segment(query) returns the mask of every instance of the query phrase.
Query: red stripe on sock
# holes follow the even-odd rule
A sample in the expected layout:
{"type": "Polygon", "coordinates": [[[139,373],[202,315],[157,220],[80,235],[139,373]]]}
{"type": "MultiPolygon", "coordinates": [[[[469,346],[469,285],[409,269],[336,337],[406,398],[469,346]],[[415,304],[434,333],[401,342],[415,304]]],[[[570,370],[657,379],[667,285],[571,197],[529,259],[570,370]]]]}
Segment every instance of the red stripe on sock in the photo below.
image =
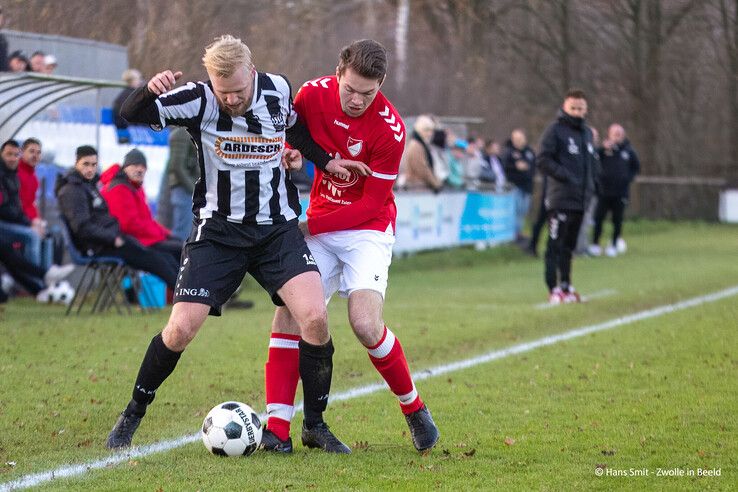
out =
{"type": "Polygon", "coordinates": [[[301,339],[300,335],[296,335],[283,333],[272,333],[270,337],[271,338],[275,338],[293,340],[299,341],[301,339]]]}
{"type": "Polygon", "coordinates": [[[375,345],[369,347],[365,347],[369,350],[374,350],[380,346],[385,340],[387,336],[388,330],[386,326],[384,326],[383,333],[380,339],[375,345]]]}

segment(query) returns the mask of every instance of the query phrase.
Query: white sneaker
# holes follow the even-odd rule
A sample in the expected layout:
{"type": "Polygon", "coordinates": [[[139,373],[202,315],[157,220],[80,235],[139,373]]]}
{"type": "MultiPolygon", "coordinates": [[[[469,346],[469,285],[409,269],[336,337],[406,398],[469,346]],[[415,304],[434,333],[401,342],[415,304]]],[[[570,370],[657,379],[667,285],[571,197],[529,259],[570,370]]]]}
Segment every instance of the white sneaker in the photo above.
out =
{"type": "Polygon", "coordinates": [[[36,300],[41,303],[50,303],[51,301],[51,288],[45,288],[38,293],[36,297],[36,300]]]}
{"type": "Polygon", "coordinates": [[[3,273],[0,277],[0,289],[7,294],[9,294],[13,288],[15,284],[14,280],[9,274],[3,273]]]}
{"type": "Polygon", "coordinates": [[[62,265],[63,266],[55,265],[51,265],[44,276],[44,281],[46,286],[50,286],[66,278],[70,274],[71,274],[75,267],[76,266],[72,264],[62,265]]]}
{"type": "Polygon", "coordinates": [[[590,256],[598,257],[602,255],[602,250],[600,246],[596,244],[591,244],[588,248],[588,252],[590,256]]]}
{"type": "Polygon", "coordinates": [[[607,257],[616,257],[618,253],[615,247],[611,245],[605,249],[605,253],[607,257]]]}
{"type": "Polygon", "coordinates": [[[616,249],[618,253],[619,254],[623,254],[627,252],[627,244],[623,238],[618,238],[616,242],[616,249]]]}

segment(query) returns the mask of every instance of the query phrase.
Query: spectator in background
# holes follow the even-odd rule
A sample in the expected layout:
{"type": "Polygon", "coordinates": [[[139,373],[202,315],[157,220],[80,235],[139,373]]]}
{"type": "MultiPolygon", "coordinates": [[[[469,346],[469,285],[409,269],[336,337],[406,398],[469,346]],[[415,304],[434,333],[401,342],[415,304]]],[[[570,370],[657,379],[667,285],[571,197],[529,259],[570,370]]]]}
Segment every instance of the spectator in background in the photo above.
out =
{"type": "Polygon", "coordinates": [[[137,88],[143,85],[144,81],[140,71],[133,69],[127,69],[122,74],[122,80],[128,85],[118,95],[114,100],[112,109],[114,126],[116,126],[118,138],[118,142],[122,144],[130,142],[130,135],[128,131],[128,122],[120,116],[120,111],[123,104],[130,94],[137,88]]]}
{"type": "Polygon", "coordinates": [[[169,136],[169,146],[170,152],[166,168],[166,183],[169,193],[169,201],[171,209],[171,235],[183,241],[187,239],[191,231],[193,222],[192,201],[194,186],[200,175],[197,150],[185,128],[181,127],[174,127],[169,136]]]}
{"type": "Polygon", "coordinates": [[[171,256],[145,247],[133,237],[122,233],[118,222],[109,212],[106,202],[97,187],[98,180],[97,169],[98,158],[97,152],[93,147],[85,145],[77,148],[75,166],[66,173],[57,177],[55,189],[61,215],[68,227],[74,244],[83,254],[118,257],[134,268],[152,273],[162,279],[170,289],[174,289],[179,267],[171,256]]]}
{"type": "Polygon", "coordinates": [[[25,72],[30,70],[30,63],[28,59],[24,53],[20,50],[16,50],[9,55],[8,61],[9,71],[14,72],[25,72]]]}
{"type": "MultiPolygon", "coordinates": [[[[28,261],[14,249],[12,243],[6,239],[0,237],[0,264],[4,266],[10,274],[12,279],[20,284],[29,292],[34,295],[38,295],[43,290],[64,279],[74,270],[74,265],[51,265],[47,270],[28,261]]],[[[0,288],[0,303],[6,302],[8,297],[7,292],[0,288]]]]}
{"type": "Polygon", "coordinates": [[[548,211],[549,233],[545,258],[545,281],[549,290],[549,302],[555,304],[580,301],[579,295],[571,284],[571,270],[572,256],[577,240],[585,208],[594,192],[598,166],[591,130],[584,122],[587,111],[587,98],[582,90],[572,90],[567,93],[556,120],[547,129],[542,138],[536,164],[547,176],[545,194],[545,204],[548,211]]]}
{"type": "Polygon", "coordinates": [[[45,69],[45,60],[46,54],[41,51],[35,51],[31,56],[30,61],[31,71],[38,73],[44,73],[45,69]]]}
{"type": "Polygon", "coordinates": [[[482,151],[484,143],[482,139],[472,136],[467,139],[467,145],[465,151],[464,169],[465,187],[472,189],[476,189],[479,187],[481,174],[485,164],[482,151]]]}
{"type": "Polygon", "coordinates": [[[20,183],[17,172],[20,156],[20,147],[17,141],[7,140],[0,148],[0,156],[2,160],[0,164],[0,232],[4,238],[22,243],[25,257],[32,263],[43,268],[48,267],[50,263],[42,261],[42,240],[43,236],[38,228],[32,227],[31,219],[24,213],[20,195],[20,183]]]}
{"type": "Polygon", "coordinates": [[[495,139],[488,139],[484,144],[482,154],[482,166],[480,176],[481,181],[487,183],[494,183],[494,187],[500,192],[505,188],[507,181],[502,164],[499,157],[500,151],[500,145],[495,139]]]}
{"type": "MultiPolygon", "coordinates": [[[[45,268],[49,266],[51,261],[50,256],[45,262],[42,250],[43,230],[37,225],[32,225],[31,220],[23,211],[23,206],[20,195],[20,182],[18,178],[18,162],[20,158],[20,148],[16,140],[9,140],[0,147],[0,156],[2,156],[2,162],[0,166],[0,232],[7,239],[23,243],[23,253],[30,262],[40,267],[45,268]]],[[[51,254],[50,248],[47,255],[51,254]]]]}
{"type": "Polygon", "coordinates": [[[36,199],[39,186],[39,181],[35,171],[36,167],[40,161],[42,150],[41,142],[35,138],[28,138],[23,143],[21,149],[21,157],[18,165],[17,174],[20,186],[19,195],[24,213],[31,221],[32,226],[39,234],[43,238],[46,234],[46,223],[40,215],[37,208],[36,199]]]}
{"type": "Polygon", "coordinates": [[[449,176],[449,151],[447,147],[448,138],[448,134],[446,130],[440,127],[438,122],[434,120],[434,130],[429,147],[432,156],[433,164],[433,170],[434,174],[440,183],[444,184],[449,176]]]}
{"type": "Polygon", "coordinates": [[[44,67],[42,73],[48,75],[52,75],[56,69],[58,65],[57,58],[52,54],[47,54],[44,58],[44,67]]]}
{"type": "Polygon", "coordinates": [[[411,190],[430,190],[438,193],[442,188],[444,183],[435,176],[433,157],[430,147],[434,129],[434,122],[429,116],[421,115],[415,121],[411,139],[403,155],[402,168],[402,187],[411,190]]]}
{"type": "Polygon", "coordinates": [[[179,265],[180,258],[183,241],[172,237],[170,231],[154,220],[146,201],[143,184],[147,169],[147,162],[143,153],[139,150],[134,148],[126,154],[122,165],[113,165],[102,174],[100,180],[103,185],[101,193],[107,203],[111,215],[118,221],[121,232],[134,238],[144,246],[170,256],[175,264],[179,265]]]}
{"type": "Polygon", "coordinates": [[[466,153],[468,145],[467,141],[460,139],[456,139],[450,151],[448,161],[448,167],[449,173],[445,182],[446,186],[452,189],[464,189],[464,173],[467,158],[466,153]]]}
{"type": "MultiPolygon", "coordinates": [[[[0,32],[0,72],[10,71],[9,66],[8,47],[8,43],[4,33],[0,32]]],[[[0,8],[0,29],[4,28],[5,20],[4,14],[1,6],[0,8]]]]}
{"type": "Polygon", "coordinates": [[[640,171],[640,162],[637,155],[626,136],[624,128],[619,123],[614,123],[609,127],[607,136],[598,152],[601,166],[600,183],[594,215],[594,227],[592,243],[588,251],[594,256],[599,256],[603,253],[599,244],[603,223],[607,214],[611,212],[613,227],[612,243],[605,248],[605,254],[610,257],[618,255],[618,243],[621,234],[624,211],[629,199],[629,190],[631,182],[640,171]]]}
{"type": "Polygon", "coordinates": [[[505,149],[501,158],[504,171],[507,178],[515,187],[516,213],[516,235],[519,242],[523,239],[522,231],[530,206],[530,201],[533,188],[533,179],[535,171],[535,153],[527,144],[527,138],[525,132],[521,129],[514,129],[505,144],[505,149]]]}

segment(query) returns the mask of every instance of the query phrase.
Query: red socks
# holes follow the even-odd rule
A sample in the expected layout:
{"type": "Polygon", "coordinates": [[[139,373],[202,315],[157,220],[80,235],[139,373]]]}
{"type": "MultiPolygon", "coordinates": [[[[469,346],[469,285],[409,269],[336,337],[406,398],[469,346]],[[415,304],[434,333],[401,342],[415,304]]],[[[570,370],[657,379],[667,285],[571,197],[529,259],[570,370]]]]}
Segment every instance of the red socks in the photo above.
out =
{"type": "Polygon", "coordinates": [[[280,333],[272,333],[269,344],[268,359],[265,365],[265,387],[268,419],[267,426],[279,439],[284,441],[289,437],[290,429],[290,422],[294,413],[294,402],[299,376],[299,344],[300,336],[280,333]]]}
{"type": "Polygon", "coordinates": [[[373,347],[368,347],[369,358],[389,386],[391,390],[398,398],[403,414],[410,414],[422,408],[423,403],[416,389],[400,342],[390,330],[385,326],[383,335],[378,344],[373,347]]]}

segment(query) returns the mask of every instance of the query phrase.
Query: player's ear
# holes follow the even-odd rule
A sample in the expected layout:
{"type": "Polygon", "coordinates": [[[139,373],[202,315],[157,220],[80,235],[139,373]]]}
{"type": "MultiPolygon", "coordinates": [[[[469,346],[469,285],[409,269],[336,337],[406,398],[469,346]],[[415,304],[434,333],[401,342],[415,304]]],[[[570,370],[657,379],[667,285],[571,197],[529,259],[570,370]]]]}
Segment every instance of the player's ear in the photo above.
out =
{"type": "Polygon", "coordinates": [[[379,85],[379,88],[381,88],[383,84],[386,79],[386,72],[385,74],[382,78],[379,85]]]}
{"type": "Polygon", "coordinates": [[[339,78],[340,78],[340,73],[338,65],[336,68],[336,77],[339,78]]]}

